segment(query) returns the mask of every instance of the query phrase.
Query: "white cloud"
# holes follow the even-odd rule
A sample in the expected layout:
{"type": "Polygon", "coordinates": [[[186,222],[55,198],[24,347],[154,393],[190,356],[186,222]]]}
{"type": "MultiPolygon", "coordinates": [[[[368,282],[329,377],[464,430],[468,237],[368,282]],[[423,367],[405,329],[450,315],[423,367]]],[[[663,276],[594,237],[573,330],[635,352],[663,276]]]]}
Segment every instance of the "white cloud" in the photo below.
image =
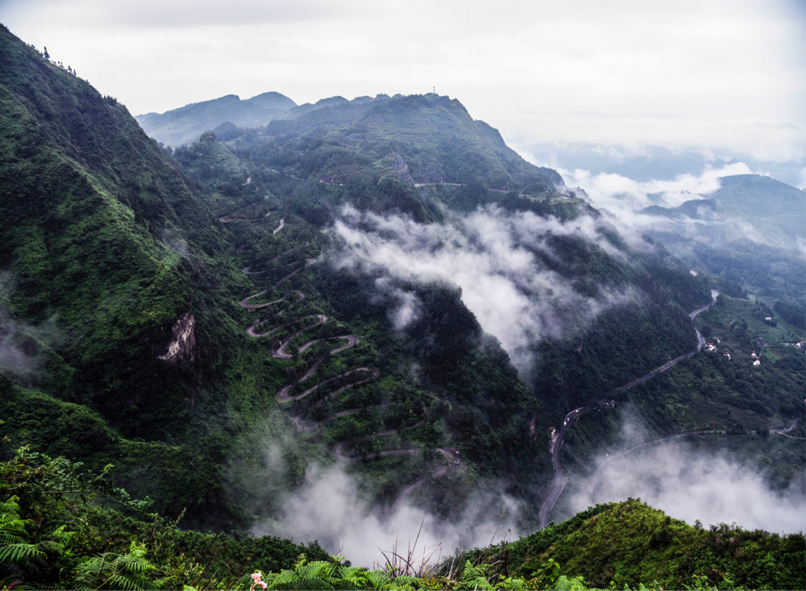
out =
{"type": "MultiPolygon", "coordinates": [[[[388,292],[396,282],[446,282],[461,287],[463,302],[475,315],[484,330],[498,338],[524,377],[532,363],[530,347],[545,337],[561,337],[589,322],[605,309],[633,300],[635,292],[603,289],[596,298],[579,293],[572,281],[546,267],[533,253],[539,251],[549,257],[557,258],[548,243],[548,236],[566,235],[581,237],[594,242],[613,256],[623,258],[624,254],[613,246],[598,232],[599,222],[586,215],[565,224],[552,217],[545,218],[529,213],[506,214],[497,207],[489,207],[465,216],[453,216],[449,224],[419,224],[406,217],[361,213],[348,206],[334,226],[334,231],[345,243],[333,260],[337,267],[359,268],[381,273],[383,278],[377,285],[382,292],[388,292]]],[[[397,296],[401,304],[392,313],[396,328],[402,328],[417,312],[417,303],[397,296]]]]}
{"type": "Polygon", "coordinates": [[[593,175],[587,170],[559,171],[570,186],[579,186],[587,192],[595,206],[617,211],[622,210],[626,206],[633,210],[639,210],[652,205],[660,205],[666,207],[676,207],[689,200],[706,197],[720,188],[721,184],[719,179],[724,176],[750,174],[754,172],[743,162],[735,162],[717,169],[709,167],[699,176],[687,174],[677,176],[673,181],[656,180],[640,182],[621,175],[604,173],[593,175]],[[657,195],[659,199],[652,200],[649,195],[657,195]]]}
{"type": "Polygon", "coordinates": [[[683,443],[651,448],[643,454],[634,453],[612,461],[603,468],[595,482],[595,490],[578,493],[570,502],[572,512],[580,511],[596,503],[615,502],[638,497],[644,502],[692,525],[698,519],[704,524],[735,523],[747,529],[763,529],[774,532],[794,533],[806,531],[806,500],[801,493],[790,490],[780,493],[772,491],[765,482],[763,476],[741,465],[736,458],[726,455],[702,455],[683,443]]]}
{"type": "Polygon", "coordinates": [[[324,548],[334,554],[338,551],[357,566],[382,567],[385,561],[382,551],[389,555],[396,544],[403,555],[407,555],[407,549],[417,541],[415,561],[425,553],[435,550],[429,564],[434,566],[440,554],[443,558],[452,554],[456,548],[487,547],[497,530],[496,543],[500,541],[507,531],[511,531],[519,508],[517,502],[504,494],[493,492],[478,492],[471,496],[460,519],[453,523],[445,522],[410,504],[407,499],[403,499],[385,514],[372,506],[360,493],[355,481],[347,475],[341,467],[323,468],[315,466],[307,471],[305,484],[284,502],[282,509],[282,518],[254,527],[256,535],[277,535],[301,541],[318,540],[324,548]]]}
{"type": "Polygon", "coordinates": [[[11,0],[4,3],[3,22],[27,42],[47,46],[54,57],[76,68],[103,92],[117,97],[135,113],[164,110],[233,93],[246,97],[275,89],[302,103],[339,94],[349,98],[366,95],[436,91],[459,98],[475,116],[502,130],[505,139],[519,145],[542,142],[670,143],[708,147],[743,144],[768,158],[788,158],[803,145],[804,122],[802,106],[806,97],[806,40],[802,4],[785,0],[763,2],[718,0],[706,3],[689,0],[668,5],[621,0],[605,4],[580,1],[556,3],[507,0],[494,4],[478,1],[437,3],[415,0],[402,4],[350,0],[336,4],[319,0],[296,2],[241,0],[229,3],[199,2],[191,9],[152,0],[125,0],[101,5],[91,0],[78,0],[67,4],[44,0],[11,0]]]}

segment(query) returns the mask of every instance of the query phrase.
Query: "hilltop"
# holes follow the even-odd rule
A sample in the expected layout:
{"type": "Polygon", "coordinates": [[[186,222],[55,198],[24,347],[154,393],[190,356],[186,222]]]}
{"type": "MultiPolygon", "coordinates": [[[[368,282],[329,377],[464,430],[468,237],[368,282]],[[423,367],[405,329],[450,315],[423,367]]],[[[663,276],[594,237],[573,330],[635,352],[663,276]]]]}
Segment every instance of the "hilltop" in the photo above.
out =
{"type": "Polygon", "coordinates": [[[293,100],[279,93],[271,91],[242,101],[237,95],[228,95],[215,99],[191,104],[159,114],[149,113],[136,116],[137,121],[149,135],[165,145],[178,147],[195,141],[203,131],[214,128],[223,123],[228,122],[234,125],[251,127],[264,124],[297,106],[293,100]]]}

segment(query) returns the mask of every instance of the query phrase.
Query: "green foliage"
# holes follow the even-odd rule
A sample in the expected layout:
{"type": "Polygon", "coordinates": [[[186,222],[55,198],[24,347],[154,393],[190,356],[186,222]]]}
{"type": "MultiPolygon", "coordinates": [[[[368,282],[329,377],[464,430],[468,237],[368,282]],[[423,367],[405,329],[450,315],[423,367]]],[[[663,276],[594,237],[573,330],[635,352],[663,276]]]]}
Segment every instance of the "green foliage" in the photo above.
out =
{"type": "Polygon", "coordinates": [[[149,580],[148,575],[157,569],[146,558],[146,549],[132,540],[128,553],[121,555],[109,552],[84,560],[77,565],[75,581],[78,585],[90,589],[118,589],[136,591],[159,588],[149,580]]]}
{"type": "MultiPolygon", "coordinates": [[[[306,263],[329,250],[324,230],[344,204],[380,213],[402,213],[420,222],[445,222],[447,212],[494,206],[505,212],[570,220],[598,216],[581,201],[558,196],[556,172],[531,166],[509,149],[495,130],[471,118],[460,102],[433,95],[359,101],[334,100],[301,108],[257,131],[226,124],[171,152],[146,137],[121,104],[47,62],[3,28],[0,32],[0,265],[14,280],[3,284],[1,320],[14,328],[13,344],[37,362],[24,371],[0,375],[0,410],[12,439],[47,455],[25,451],[2,466],[1,499],[19,497],[19,509],[6,505],[4,562],[41,584],[127,587],[235,587],[254,566],[277,573],[271,580],[279,587],[521,588],[527,586],[585,587],[584,579],[635,583],[653,577],[681,586],[712,568],[727,582],[725,541],[707,543],[678,523],[666,524],[634,507],[618,514],[586,511],[589,538],[575,530],[580,519],[540,532],[510,571],[468,561],[459,581],[418,579],[334,564],[316,543],[303,547],[286,540],[179,530],[132,497],[153,497],[155,509],[173,515],[188,507],[189,525],[247,526],[277,509],[286,491],[302,482],[308,462],[333,460],[328,447],[340,442],[356,455],[399,449],[412,457],[375,457],[351,466],[370,496],[389,506],[401,489],[441,470],[442,478],[426,479],[420,498],[440,515],[455,518],[480,475],[507,476],[513,493],[527,499],[551,477],[542,427],[695,346],[688,312],[708,302],[710,285],[655,245],[654,254],[634,253],[612,228],[597,224],[602,246],[575,236],[546,235],[546,249],[529,247],[540,264],[591,297],[623,291],[636,294],[630,304],[615,306],[588,325],[559,297],[548,302],[572,336],[536,345],[530,392],[497,341],[487,335],[451,285],[407,285],[422,303],[422,316],[403,333],[393,330],[383,300],[370,288],[377,279],[306,263]],[[281,313],[290,326],[261,341],[243,334],[256,317],[237,302],[265,288],[264,304],[298,289],[306,297],[281,313]],[[177,317],[193,311],[195,345],[181,364],[162,361],[177,317]],[[273,357],[276,339],[293,335],[293,324],[310,314],[326,314],[331,321],[291,342],[292,360],[273,357]],[[360,345],[331,358],[327,341],[298,354],[305,340],[357,334],[360,345]],[[297,383],[304,376],[322,386],[302,400],[281,407],[273,395],[287,383],[296,395],[311,386],[297,383]],[[377,378],[354,389],[348,371],[361,366],[378,371],[377,378]],[[462,465],[449,471],[440,451],[450,445],[461,451],[462,465]],[[635,538],[612,543],[614,532],[624,520],[635,526],[635,538]],[[313,432],[292,431],[291,417],[315,421],[313,432]],[[315,560],[289,569],[302,550],[315,560]],[[682,538],[702,554],[679,554],[682,538]],[[101,474],[87,476],[79,460],[101,474]],[[266,274],[241,274],[245,266],[266,274]]],[[[668,429],[700,424],[713,397],[746,413],[729,419],[738,432],[747,428],[749,417],[794,417],[793,392],[803,391],[802,358],[771,352],[757,371],[701,354],[628,393],[651,421],[663,421],[668,429]]],[[[750,585],[800,585],[788,562],[799,552],[797,537],[749,549],[757,576],[736,556],[735,581],[750,585]]],[[[798,266],[756,248],[749,264],[739,243],[723,283],[767,281],[761,258],[789,277],[769,289],[800,301],[798,266]]],[[[714,309],[720,321],[700,320],[741,352],[752,346],[753,315],[714,309]]],[[[613,420],[599,415],[568,434],[582,456],[613,432],[613,420]]]]}
{"type": "Polygon", "coordinates": [[[562,585],[582,584],[581,578],[574,584],[572,577],[582,577],[596,587],[648,584],[652,580],[652,587],[675,588],[700,584],[723,588],[801,588],[806,582],[801,564],[806,557],[806,541],[801,534],[782,536],[761,531],[748,531],[723,524],[707,532],[666,517],[663,513],[632,499],[626,502],[593,507],[560,524],[552,525],[541,531],[502,547],[488,559],[500,570],[507,569],[508,573],[522,576],[533,571],[552,559],[563,565],[562,572],[567,579],[562,585]],[[775,567],[761,568],[760,564],[766,560],[775,567]]]}
{"type": "Polygon", "coordinates": [[[792,325],[802,330],[806,330],[806,306],[802,303],[794,302],[776,301],[774,305],[774,310],[785,320],[792,325]]]}
{"type": "Polygon", "coordinates": [[[114,486],[109,477],[110,467],[100,473],[84,472],[81,466],[62,457],[53,458],[21,449],[12,460],[0,463],[0,497],[10,499],[0,505],[0,567],[5,569],[2,577],[14,576],[26,582],[70,587],[132,589],[163,587],[180,588],[184,585],[208,588],[230,588],[253,565],[274,569],[290,566],[302,550],[319,559],[327,556],[316,543],[304,547],[272,537],[255,538],[238,534],[226,536],[179,530],[177,526],[182,517],[168,524],[156,514],[145,514],[150,502],[132,499],[126,491],[114,486]]]}

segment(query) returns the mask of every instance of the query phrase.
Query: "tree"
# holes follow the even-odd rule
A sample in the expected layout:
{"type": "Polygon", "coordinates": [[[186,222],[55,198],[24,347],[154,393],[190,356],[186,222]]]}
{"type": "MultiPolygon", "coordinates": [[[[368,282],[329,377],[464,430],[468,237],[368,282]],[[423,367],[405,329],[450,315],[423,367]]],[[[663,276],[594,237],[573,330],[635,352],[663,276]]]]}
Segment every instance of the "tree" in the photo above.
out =
{"type": "Polygon", "coordinates": [[[44,48],[43,54],[44,58],[48,60],[50,59],[50,55],[49,54],[46,45],[44,48]]]}

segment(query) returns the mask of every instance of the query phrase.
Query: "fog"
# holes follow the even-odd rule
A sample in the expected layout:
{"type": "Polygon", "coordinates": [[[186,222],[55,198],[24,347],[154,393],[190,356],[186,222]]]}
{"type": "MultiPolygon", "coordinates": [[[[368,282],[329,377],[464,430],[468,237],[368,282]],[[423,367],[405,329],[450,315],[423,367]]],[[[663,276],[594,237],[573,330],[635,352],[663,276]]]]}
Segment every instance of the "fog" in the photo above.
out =
{"type": "Polygon", "coordinates": [[[376,563],[382,566],[386,560],[381,551],[389,555],[397,543],[398,553],[406,556],[409,547],[414,547],[415,564],[418,568],[423,561],[434,567],[439,557],[451,556],[456,548],[486,547],[494,538],[496,544],[506,537],[510,541],[517,538],[513,525],[519,508],[516,501],[491,487],[487,492],[477,491],[469,500],[459,520],[449,523],[412,506],[405,497],[387,511],[372,506],[358,488],[356,480],[349,476],[340,465],[325,467],[315,465],[308,469],[304,484],[283,502],[279,517],[264,521],[253,529],[256,535],[275,535],[290,538],[298,542],[317,540],[331,554],[339,553],[349,558],[353,565],[371,567],[376,563]]]}
{"type": "Polygon", "coordinates": [[[636,211],[654,205],[670,208],[676,207],[689,200],[706,197],[721,187],[720,177],[754,173],[744,162],[736,162],[716,168],[707,167],[700,175],[680,174],[671,180],[659,180],[637,181],[619,174],[607,173],[591,174],[587,169],[559,170],[567,184],[582,187],[591,198],[594,206],[621,213],[625,209],[636,211]]]}
{"type": "Polygon", "coordinates": [[[54,346],[59,342],[55,316],[38,325],[33,325],[15,318],[11,309],[10,300],[14,290],[15,282],[13,276],[9,273],[1,273],[0,278],[0,370],[21,379],[28,385],[35,384],[43,368],[42,364],[41,345],[54,346]]]}
{"type": "Polygon", "coordinates": [[[495,206],[483,207],[468,215],[450,214],[446,224],[420,224],[405,216],[360,212],[347,205],[332,229],[343,244],[333,260],[336,267],[380,275],[375,286],[378,292],[392,295],[397,304],[390,312],[390,319],[400,331],[419,316],[420,303],[415,296],[401,287],[402,282],[446,282],[462,288],[462,301],[475,315],[484,331],[498,338],[523,377],[527,374],[532,362],[531,346],[545,337],[562,338],[570,331],[583,328],[605,309],[632,301],[640,296],[631,289],[622,290],[600,289],[596,298],[579,293],[572,281],[547,268],[533,253],[539,252],[557,260],[547,240],[551,234],[575,236],[592,241],[614,257],[625,259],[625,255],[603,237],[599,221],[587,216],[565,223],[553,217],[544,218],[528,212],[508,213],[495,206]]]}
{"type": "MultiPolygon", "coordinates": [[[[766,483],[763,475],[750,469],[730,454],[706,455],[697,452],[693,446],[684,442],[665,443],[635,451],[609,461],[589,483],[586,490],[575,495],[569,500],[570,510],[575,513],[597,503],[624,501],[629,497],[637,498],[675,518],[683,520],[692,525],[698,520],[704,524],[735,523],[746,529],[762,529],[773,532],[794,533],[806,531],[806,495],[792,487],[782,492],[773,491],[766,483]]],[[[600,456],[596,463],[600,463],[607,458],[600,456]]]]}
{"type": "MultiPolygon", "coordinates": [[[[715,167],[706,165],[700,174],[678,174],[673,179],[636,180],[620,174],[603,172],[596,174],[584,169],[567,170],[558,168],[567,185],[581,187],[589,197],[593,206],[599,209],[608,221],[635,247],[637,236],[647,232],[666,232],[714,247],[720,246],[737,239],[749,239],[757,243],[788,250],[806,252],[804,241],[789,236],[761,220],[758,224],[748,216],[722,208],[718,211],[704,207],[697,209],[697,218],[685,216],[669,217],[639,213],[652,205],[667,208],[675,208],[688,201],[707,199],[721,187],[720,177],[747,174],[760,174],[742,162],[735,162],[715,167]]],[[[688,244],[679,245],[673,240],[664,245],[678,256],[685,257],[688,244]]]]}

